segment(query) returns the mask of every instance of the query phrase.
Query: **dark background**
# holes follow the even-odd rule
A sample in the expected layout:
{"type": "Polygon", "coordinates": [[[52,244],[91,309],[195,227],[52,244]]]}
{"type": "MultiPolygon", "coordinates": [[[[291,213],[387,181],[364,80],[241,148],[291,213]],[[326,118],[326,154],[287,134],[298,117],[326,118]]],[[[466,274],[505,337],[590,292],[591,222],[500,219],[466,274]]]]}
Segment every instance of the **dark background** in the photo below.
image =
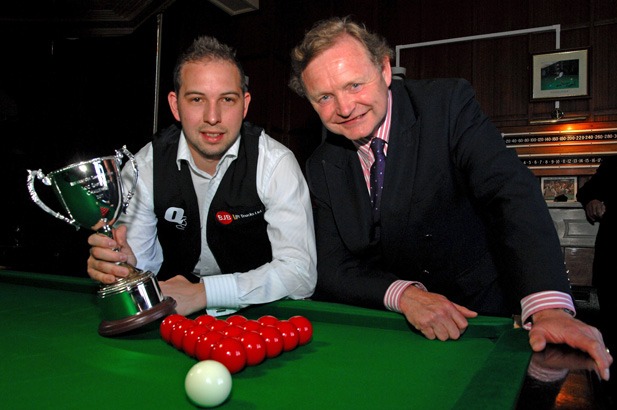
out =
{"type": "MultiPolygon", "coordinates": [[[[260,0],[258,10],[231,16],[206,0],[117,1],[25,0],[15,4],[4,2],[0,7],[0,133],[3,154],[0,169],[0,266],[33,271],[83,276],[88,252],[86,229],[77,229],[45,213],[30,200],[26,187],[27,169],[42,169],[45,174],[79,160],[111,155],[124,144],[133,154],[149,141],[156,122],[159,129],[173,122],[165,99],[171,87],[171,73],[177,53],[200,34],[212,35],[236,48],[249,77],[253,97],[247,119],[265,127],[268,133],[292,149],[302,166],[321,138],[320,123],[309,104],[288,90],[289,52],[316,20],[334,15],[351,15],[388,39],[390,46],[561,24],[561,49],[590,48],[590,97],[560,101],[565,114],[587,117],[577,127],[612,127],[617,121],[617,10],[614,0],[517,1],[359,0],[350,3],[333,0],[260,0]],[[160,35],[159,107],[156,111],[157,41],[160,35]]],[[[401,52],[401,62],[410,77],[464,77],[471,81],[485,111],[502,131],[545,130],[551,127],[529,125],[531,120],[551,117],[554,101],[530,101],[530,57],[534,53],[555,51],[555,34],[543,33],[430,47],[401,52]]],[[[47,187],[37,182],[37,192],[52,209],[64,212],[47,187]]]]}

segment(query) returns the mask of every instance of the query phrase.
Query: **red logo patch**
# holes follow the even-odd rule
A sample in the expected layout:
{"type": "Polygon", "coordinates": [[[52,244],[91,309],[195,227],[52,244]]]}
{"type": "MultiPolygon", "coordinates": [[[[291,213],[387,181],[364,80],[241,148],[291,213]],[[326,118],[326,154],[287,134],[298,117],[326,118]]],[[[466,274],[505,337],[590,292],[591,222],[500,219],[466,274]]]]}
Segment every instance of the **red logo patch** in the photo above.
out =
{"type": "Polygon", "coordinates": [[[216,213],[216,218],[218,222],[224,225],[226,225],[230,224],[233,220],[233,218],[231,214],[225,211],[220,211],[216,213]]]}

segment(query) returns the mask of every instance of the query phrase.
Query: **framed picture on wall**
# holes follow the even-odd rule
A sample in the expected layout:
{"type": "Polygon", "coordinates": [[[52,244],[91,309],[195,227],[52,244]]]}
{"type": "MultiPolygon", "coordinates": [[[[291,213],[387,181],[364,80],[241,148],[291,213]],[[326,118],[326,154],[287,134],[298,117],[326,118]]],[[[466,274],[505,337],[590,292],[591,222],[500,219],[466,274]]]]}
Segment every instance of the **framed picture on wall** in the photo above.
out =
{"type": "Polygon", "coordinates": [[[541,189],[545,200],[552,202],[568,202],[576,201],[576,196],[578,185],[576,176],[566,176],[562,177],[541,177],[541,189]]]}
{"type": "Polygon", "coordinates": [[[555,100],[571,98],[580,98],[589,97],[589,48],[572,50],[558,51],[549,53],[533,54],[531,64],[531,100],[546,100],[550,99],[555,100]]]}

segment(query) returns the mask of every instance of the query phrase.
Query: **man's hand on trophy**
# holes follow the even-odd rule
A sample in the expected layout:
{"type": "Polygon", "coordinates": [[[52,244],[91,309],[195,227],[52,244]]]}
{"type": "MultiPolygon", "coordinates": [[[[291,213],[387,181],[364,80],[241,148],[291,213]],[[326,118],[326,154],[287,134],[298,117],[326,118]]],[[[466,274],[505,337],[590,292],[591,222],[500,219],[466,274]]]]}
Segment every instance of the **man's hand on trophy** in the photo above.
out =
{"type": "Polygon", "coordinates": [[[94,233],[88,237],[88,242],[91,246],[90,253],[87,263],[87,271],[89,276],[93,279],[105,284],[111,284],[115,282],[117,278],[126,278],[131,272],[132,268],[136,263],[136,259],[132,250],[126,240],[126,226],[121,226],[113,230],[114,239],[108,237],[102,234],[94,233]]]}

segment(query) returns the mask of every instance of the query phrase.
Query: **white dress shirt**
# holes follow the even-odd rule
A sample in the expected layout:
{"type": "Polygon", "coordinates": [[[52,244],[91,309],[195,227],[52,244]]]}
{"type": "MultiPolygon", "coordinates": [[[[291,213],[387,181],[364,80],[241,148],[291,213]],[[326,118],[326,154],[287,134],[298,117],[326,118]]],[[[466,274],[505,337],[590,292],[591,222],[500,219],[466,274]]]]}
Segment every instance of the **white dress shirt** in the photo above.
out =
{"type": "MultiPolygon", "coordinates": [[[[258,145],[259,151],[256,176],[257,192],[266,209],[264,216],[267,226],[267,232],[272,248],[272,261],[247,272],[222,273],[208,245],[206,235],[206,219],[211,202],[226,171],[237,155],[240,143],[239,137],[219,162],[214,175],[210,175],[196,167],[182,132],[180,139],[177,156],[178,169],[182,159],[188,162],[199,205],[201,224],[201,255],[194,272],[201,277],[206,289],[208,314],[228,314],[248,305],[265,303],[284,298],[300,299],[310,297],[314,291],[317,275],[314,224],[309,192],[306,182],[294,154],[286,147],[263,132],[258,145]]],[[[157,237],[157,222],[153,202],[153,154],[152,143],[148,143],[135,155],[138,171],[138,180],[126,213],[120,217],[118,223],[127,225],[127,239],[137,259],[137,268],[157,273],[163,263],[163,252],[157,237]]],[[[133,174],[131,165],[127,163],[123,170],[124,189],[131,190],[133,174]]]]}

